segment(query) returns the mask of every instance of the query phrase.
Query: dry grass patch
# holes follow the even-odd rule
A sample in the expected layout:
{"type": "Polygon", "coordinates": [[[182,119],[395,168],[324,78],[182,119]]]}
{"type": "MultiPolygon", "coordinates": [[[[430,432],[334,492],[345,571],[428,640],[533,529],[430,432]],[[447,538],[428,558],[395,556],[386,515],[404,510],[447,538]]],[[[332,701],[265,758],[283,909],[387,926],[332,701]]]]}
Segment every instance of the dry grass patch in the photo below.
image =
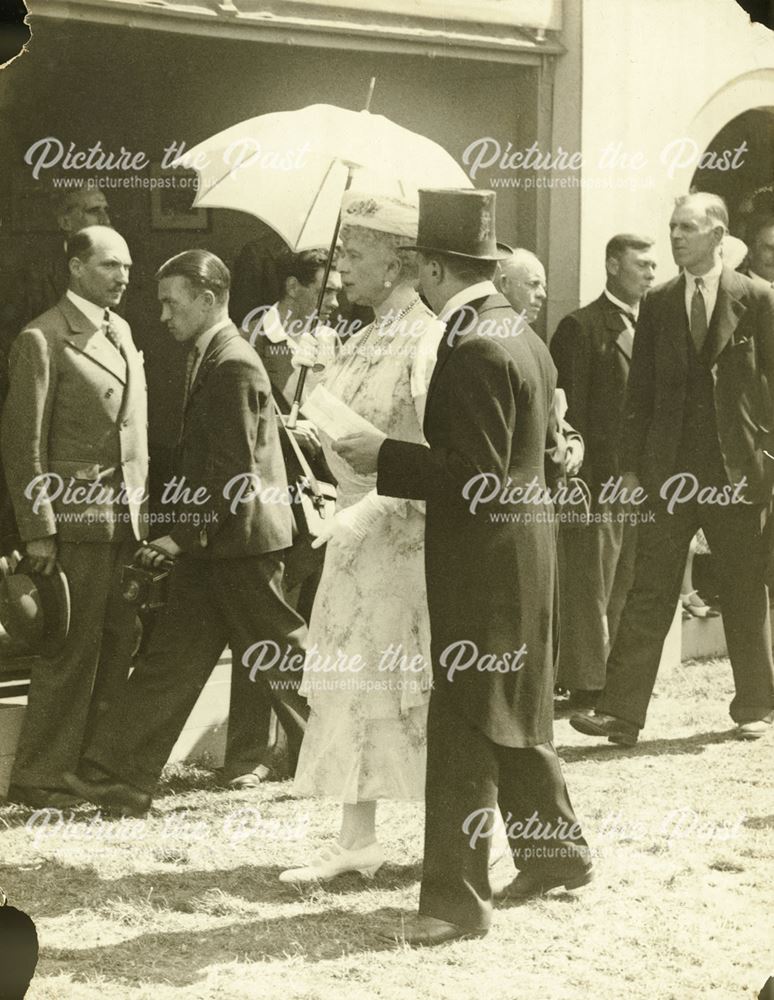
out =
{"type": "MultiPolygon", "coordinates": [[[[774,870],[774,796],[771,785],[772,739],[746,745],[732,740],[726,709],[731,693],[728,662],[715,660],[687,664],[661,681],[644,737],[635,748],[617,748],[583,738],[561,720],[555,733],[573,799],[597,858],[597,881],[578,893],[558,893],[526,906],[502,906],[488,938],[425,951],[391,947],[376,936],[416,908],[421,867],[422,806],[391,804],[380,807],[380,831],[390,860],[371,882],[354,875],[303,892],[277,882],[279,871],[304,860],[313,844],[337,830],[338,804],[293,800],[288,783],[269,784],[257,791],[224,792],[208,769],[178,768],[170,772],[148,820],[104,821],[92,808],[46,819],[14,806],[0,810],[0,885],[37,920],[44,951],[28,1000],[296,1000],[432,1000],[444,998],[524,1000],[537,996],[560,1000],[685,1000],[754,997],[771,971],[771,887],[774,870]]],[[[503,862],[494,875],[504,881],[511,873],[503,862]]]]}

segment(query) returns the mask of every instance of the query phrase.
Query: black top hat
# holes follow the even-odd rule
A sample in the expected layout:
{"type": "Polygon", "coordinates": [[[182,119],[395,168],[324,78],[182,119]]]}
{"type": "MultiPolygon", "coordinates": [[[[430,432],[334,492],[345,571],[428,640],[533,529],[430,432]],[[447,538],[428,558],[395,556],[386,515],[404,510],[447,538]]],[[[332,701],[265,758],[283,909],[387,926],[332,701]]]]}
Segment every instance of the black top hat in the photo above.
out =
{"type": "Polygon", "coordinates": [[[11,638],[20,641],[34,653],[46,657],[54,657],[60,651],[69,631],[70,615],[70,596],[67,578],[57,563],[50,577],[30,570],[29,561],[25,556],[11,573],[6,571],[0,580],[0,623],[11,638]]]}
{"type": "Polygon", "coordinates": [[[495,261],[507,258],[512,252],[508,246],[495,242],[495,207],[496,195],[494,191],[470,189],[427,189],[419,191],[419,223],[416,243],[404,248],[422,251],[433,251],[464,258],[495,261]]]}

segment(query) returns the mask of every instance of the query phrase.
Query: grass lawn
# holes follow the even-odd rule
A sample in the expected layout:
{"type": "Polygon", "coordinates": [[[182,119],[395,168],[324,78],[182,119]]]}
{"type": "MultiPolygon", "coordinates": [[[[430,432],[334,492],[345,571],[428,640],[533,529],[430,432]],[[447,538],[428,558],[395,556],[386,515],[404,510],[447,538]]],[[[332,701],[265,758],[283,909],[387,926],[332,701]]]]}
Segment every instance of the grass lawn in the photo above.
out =
{"type": "MultiPolygon", "coordinates": [[[[380,831],[390,860],[369,883],[354,874],[305,893],[277,882],[278,871],[305,858],[308,846],[338,828],[337,803],[292,799],[290,783],[272,783],[255,792],[221,792],[208,772],[192,769],[172,775],[148,820],[102,821],[92,808],[33,827],[30,809],[0,807],[0,886],[37,921],[43,953],[27,1000],[243,1000],[344,1000],[348,998],[502,1000],[719,1000],[755,996],[774,969],[774,809],[772,737],[748,745],[731,739],[727,705],[731,697],[730,668],[725,660],[690,662],[660,681],[643,740],[634,748],[617,749],[577,735],[564,720],[556,724],[556,736],[574,803],[596,857],[597,881],[576,893],[559,892],[532,904],[499,908],[488,938],[415,951],[381,942],[375,931],[395,926],[403,912],[415,910],[421,866],[422,804],[382,805],[380,831]]],[[[494,875],[505,882],[510,862],[500,862],[494,875]]]]}

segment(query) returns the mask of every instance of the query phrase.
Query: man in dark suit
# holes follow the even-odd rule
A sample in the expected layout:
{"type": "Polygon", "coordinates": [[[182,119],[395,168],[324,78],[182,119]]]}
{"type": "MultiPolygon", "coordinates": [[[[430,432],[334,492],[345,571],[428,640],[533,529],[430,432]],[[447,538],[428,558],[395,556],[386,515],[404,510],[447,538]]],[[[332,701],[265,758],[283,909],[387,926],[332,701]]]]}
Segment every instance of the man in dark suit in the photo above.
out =
{"type": "Polygon", "coordinates": [[[220,259],[205,250],[189,250],[170,259],[157,271],[162,317],[176,341],[188,343],[187,392],[176,482],[190,492],[178,498],[177,522],[169,534],[157,539],[142,558],[148,566],[159,565],[165,557],[177,559],[170,576],[168,599],[121,702],[95,733],[85,755],[88,767],[67,778],[72,789],[96,804],[135,815],[147,812],[158,777],[187,718],[227,643],[233,654],[232,697],[253,698],[252,689],[262,687],[261,700],[268,696],[288,736],[290,756],[297,757],[307,714],[306,702],[298,693],[304,656],[305,624],[286,603],[282,592],[283,552],[291,544],[291,521],[286,479],[269,382],[262,363],[228,318],[229,272],[220,259]]]}
{"type": "Polygon", "coordinates": [[[427,395],[424,428],[429,447],[387,439],[377,432],[342,438],[337,448],[359,473],[377,469],[380,494],[426,501],[426,569],[434,680],[429,710],[424,869],[418,919],[400,936],[409,944],[430,944],[487,933],[491,918],[492,895],[488,873],[489,846],[495,810],[500,808],[519,875],[505,892],[521,901],[560,885],[573,889],[591,880],[588,849],[575,818],[552,741],[553,652],[552,621],[556,545],[550,503],[545,497],[544,458],[556,374],[547,349],[497,291],[492,280],[500,252],[494,241],[494,192],[466,191],[421,191],[418,244],[421,291],[447,326],[427,395]],[[539,847],[533,837],[540,826],[539,847]]]}
{"type": "Polygon", "coordinates": [[[633,744],[644,724],[665,638],[675,611],[690,540],[701,527],[716,560],[724,627],[736,687],[730,710],[740,739],[757,739],[768,731],[774,718],[774,684],[768,598],[765,582],[765,532],[774,472],[774,293],[761,283],[724,267],[719,249],[729,221],[725,204],[716,194],[696,193],[678,199],[669,224],[672,252],[682,274],[651,292],[644,303],[635,341],[628,387],[621,464],[625,488],[647,493],[647,512],[653,519],[639,524],[635,577],[608,662],[606,685],[593,716],[574,716],[570,723],[581,732],[606,737],[613,742],[633,744]]]}
{"type": "MultiPolygon", "coordinates": [[[[279,285],[280,298],[271,305],[253,304],[241,321],[241,333],[259,354],[271,383],[272,393],[281,414],[289,414],[298,379],[298,369],[293,367],[292,360],[297,340],[315,321],[317,303],[324,276],[328,250],[314,249],[296,254],[284,248],[273,256],[274,274],[279,285]]],[[[224,762],[223,778],[231,787],[242,788],[257,787],[272,774],[266,761],[270,749],[278,745],[272,742],[271,700],[267,698],[260,702],[261,687],[253,685],[251,697],[232,697],[229,716],[229,751],[224,762]]],[[[284,582],[288,601],[308,623],[324,560],[325,548],[312,549],[308,535],[300,533],[286,555],[284,582]]],[[[299,419],[291,432],[280,426],[279,431],[289,482],[296,482],[304,474],[288,435],[292,432],[317,477],[330,482],[332,477],[324,462],[316,429],[310,421],[299,419]]],[[[326,355],[334,353],[338,343],[335,331],[324,325],[338,305],[337,296],[341,288],[341,278],[336,270],[330,270],[320,315],[321,324],[315,332],[326,355]]],[[[304,394],[314,385],[316,375],[309,370],[304,394]]]]}
{"type": "Polygon", "coordinates": [[[10,386],[2,421],[2,456],[18,528],[33,570],[50,574],[58,561],[69,582],[72,610],[70,633],[56,658],[33,667],[28,703],[8,798],[37,806],[62,803],[63,773],[76,768],[89,733],[128,675],[135,638],[133,609],[121,599],[121,568],[147,530],[145,519],[148,462],[146,389],[142,358],[134,346],[128,324],[113,312],[127,285],[131,258],[124,239],[112,229],[96,226],[83,229],[68,241],[70,287],[57,305],[36,319],[15,339],[10,358],[10,386]]]}
{"type": "MultiPolygon", "coordinates": [[[[653,282],[656,264],[652,254],[653,240],[632,234],[615,235],[605,249],[606,287],[598,299],[562,319],[549,345],[557,370],[559,387],[565,391],[568,406],[567,418],[583,437],[586,447],[584,461],[578,474],[589,488],[591,517],[586,523],[567,520],[560,526],[560,645],[557,684],[570,690],[569,709],[590,709],[605,683],[606,660],[633,576],[636,527],[625,521],[629,512],[615,504],[598,502],[606,481],[619,475],[618,450],[627,381],[640,302],[653,282]]],[[[569,507],[568,518],[582,512],[569,507]]]]}

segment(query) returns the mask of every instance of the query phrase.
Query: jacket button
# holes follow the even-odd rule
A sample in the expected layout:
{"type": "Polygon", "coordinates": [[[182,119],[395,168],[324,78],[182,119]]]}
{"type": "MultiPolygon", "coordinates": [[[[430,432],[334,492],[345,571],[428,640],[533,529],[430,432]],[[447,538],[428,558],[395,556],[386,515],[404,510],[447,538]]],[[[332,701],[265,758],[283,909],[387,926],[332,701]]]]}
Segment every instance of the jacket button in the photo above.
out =
{"type": "Polygon", "coordinates": [[[114,389],[109,387],[105,394],[105,398],[109,398],[113,395],[114,389]]]}

